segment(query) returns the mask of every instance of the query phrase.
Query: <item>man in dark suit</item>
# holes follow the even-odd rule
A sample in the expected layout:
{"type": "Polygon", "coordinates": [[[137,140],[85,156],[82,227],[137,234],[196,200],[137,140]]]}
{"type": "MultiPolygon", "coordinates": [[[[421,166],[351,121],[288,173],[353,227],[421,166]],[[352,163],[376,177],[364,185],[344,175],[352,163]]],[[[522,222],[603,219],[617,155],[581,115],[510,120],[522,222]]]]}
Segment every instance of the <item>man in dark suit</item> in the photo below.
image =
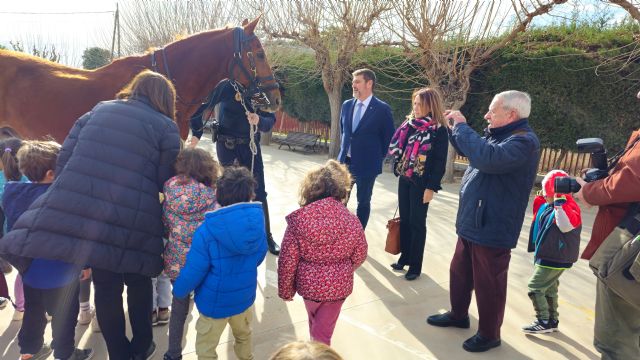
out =
{"type": "Polygon", "coordinates": [[[353,72],[352,88],[354,98],[343,102],[340,118],[341,122],[341,148],[338,159],[341,163],[347,164],[351,173],[355,179],[357,202],[358,200],[357,215],[363,227],[366,228],[370,212],[370,203],[375,179],[382,171],[382,163],[386,155],[390,141],[394,131],[393,119],[389,105],[372,95],[376,80],[375,73],[368,69],[360,69],[353,72]]]}

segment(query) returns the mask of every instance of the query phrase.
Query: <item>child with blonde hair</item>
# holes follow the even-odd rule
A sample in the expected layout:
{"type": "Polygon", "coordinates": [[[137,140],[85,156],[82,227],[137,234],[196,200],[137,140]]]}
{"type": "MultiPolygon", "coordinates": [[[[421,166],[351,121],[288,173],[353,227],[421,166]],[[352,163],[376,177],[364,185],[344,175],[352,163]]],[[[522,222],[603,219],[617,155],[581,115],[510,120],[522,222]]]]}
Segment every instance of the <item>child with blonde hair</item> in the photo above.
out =
{"type": "Polygon", "coordinates": [[[357,217],[349,212],[344,204],[350,188],[351,178],[346,167],[334,160],[329,160],[323,167],[310,171],[305,177],[300,187],[300,208],[286,217],[287,227],[282,244],[278,265],[278,278],[279,296],[286,301],[292,301],[296,292],[303,297],[308,314],[311,339],[329,345],[343,302],[352,293],[354,272],[367,258],[367,244],[362,226],[357,217]]]}
{"type": "MultiPolygon", "coordinates": [[[[197,148],[186,148],[179,153],[175,166],[177,175],[169,179],[164,186],[163,220],[167,234],[168,241],[164,253],[164,273],[174,283],[185,263],[187,254],[191,246],[193,235],[204,220],[206,213],[220,207],[216,201],[215,184],[221,172],[220,166],[207,151],[197,148]]],[[[182,298],[174,297],[171,301],[171,310],[172,314],[169,320],[169,346],[163,360],[176,360],[182,358],[182,341],[185,323],[191,301],[190,297],[182,298]]],[[[156,314],[160,318],[162,309],[156,314]]]]}
{"type": "Polygon", "coordinates": [[[285,345],[280,348],[271,356],[270,360],[341,360],[343,359],[335,350],[324,344],[312,341],[296,341],[285,345]]]}

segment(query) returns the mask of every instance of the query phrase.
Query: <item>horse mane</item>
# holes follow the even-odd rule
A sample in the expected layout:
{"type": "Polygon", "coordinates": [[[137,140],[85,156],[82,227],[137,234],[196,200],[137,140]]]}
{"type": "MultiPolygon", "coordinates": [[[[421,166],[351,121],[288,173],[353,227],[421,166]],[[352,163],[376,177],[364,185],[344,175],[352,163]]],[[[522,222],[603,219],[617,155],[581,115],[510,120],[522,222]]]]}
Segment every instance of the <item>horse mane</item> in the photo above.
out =
{"type": "Polygon", "coordinates": [[[49,68],[51,72],[58,71],[65,71],[72,70],[79,73],[88,73],[92,70],[87,70],[71,67],[58,63],[39,57],[25,53],[11,50],[0,50],[0,57],[5,58],[5,61],[13,61],[17,63],[21,63],[28,66],[33,66],[49,68]]]}

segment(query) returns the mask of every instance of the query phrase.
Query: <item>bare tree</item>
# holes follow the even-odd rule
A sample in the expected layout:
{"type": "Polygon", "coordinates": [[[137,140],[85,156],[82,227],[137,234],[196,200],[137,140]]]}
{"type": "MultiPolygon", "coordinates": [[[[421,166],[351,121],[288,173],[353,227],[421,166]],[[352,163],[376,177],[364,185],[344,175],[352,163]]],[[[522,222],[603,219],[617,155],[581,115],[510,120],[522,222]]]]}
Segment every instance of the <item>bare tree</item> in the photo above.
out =
{"type": "Polygon", "coordinates": [[[173,41],[182,36],[186,36],[197,32],[222,27],[230,23],[235,24],[241,24],[242,14],[238,9],[240,2],[236,1],[208,0],[192,0],[188,1],[174,0],[156,0],[154,1],[128,1],[123,3],[121,9],[122,37],[122,49],[124,54],[129,54],[142,52],[154,47],[161,46],[173,41]]]}
{"type": "MultiPolygon", "coordinates": [[[[475,0],[471,1],[445,0],[434,1],[424,0],[390,0],[397,18],[401,19],[402,25],[398,27],[397,22],[391,22],[387,28],[400,39],[407,52],[420,67],[426,83],[439,88],[443,94],[446,106],[451,109],[458,109],[465,104],[473,71],[488,62],[496,52],[504,47],[520,33],[524,31],[535,17],[548,13],[555,5],[564,3],[568,0],[532,0],[528,4],[523,0],[511,0],[511,4],[500,1],[475,0]],[[516,16],[516,21],[509,23],[512,14],[516,16]]],[[[452,182],[455,151],[450,145],[445,182],[452,182]]]]}
{"type": "Polygon", "coordinates": [[[53,62],[60,62],[61,58],[61,54],[54,44],[37,44],[35,43],[31,44],[31,50],[25,50],[25,46],[19,41],[14,42],[10,40],[10,45],[14,51],[29,53],[35,56],[40,57],[53,62]]]}
{"type": "Polygon", "coordinates": [[[385,11],[390,10],[387,0],[327,0],[323,1],[311,0],[267,0],[254,3],[254,7],[265,13],[263,25],[265,31],[271,38],[284,39],[307,46],[314,51],[317,66],[321,74],[323,85],[328,97],[331,113],[331,125],[329,157],[336,158],[340,148],[340,127],[339,120],[342,90],[349,77],[353,56],[362,45],[364,36],[369,32],[373,24],[385,11]]]}
{"type": "Polygon", "coordinates": [[[605,0],[605,1],[619,6],[626,10],[633,19],[640,22],[640,1],[636,0],[605,0]]]}

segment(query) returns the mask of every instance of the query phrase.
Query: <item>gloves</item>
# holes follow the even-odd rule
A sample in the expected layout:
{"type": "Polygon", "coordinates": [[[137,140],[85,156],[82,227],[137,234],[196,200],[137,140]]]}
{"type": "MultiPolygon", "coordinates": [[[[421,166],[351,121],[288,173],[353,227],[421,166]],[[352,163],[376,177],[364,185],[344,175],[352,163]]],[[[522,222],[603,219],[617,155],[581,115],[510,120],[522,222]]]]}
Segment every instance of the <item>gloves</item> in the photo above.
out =
{"type": "Polygon", "coordinates": [[[567,200],[565,195],[561,195],[555,194],[554,197],[554,207],[561,207],[565,204],[567,200]]]}

